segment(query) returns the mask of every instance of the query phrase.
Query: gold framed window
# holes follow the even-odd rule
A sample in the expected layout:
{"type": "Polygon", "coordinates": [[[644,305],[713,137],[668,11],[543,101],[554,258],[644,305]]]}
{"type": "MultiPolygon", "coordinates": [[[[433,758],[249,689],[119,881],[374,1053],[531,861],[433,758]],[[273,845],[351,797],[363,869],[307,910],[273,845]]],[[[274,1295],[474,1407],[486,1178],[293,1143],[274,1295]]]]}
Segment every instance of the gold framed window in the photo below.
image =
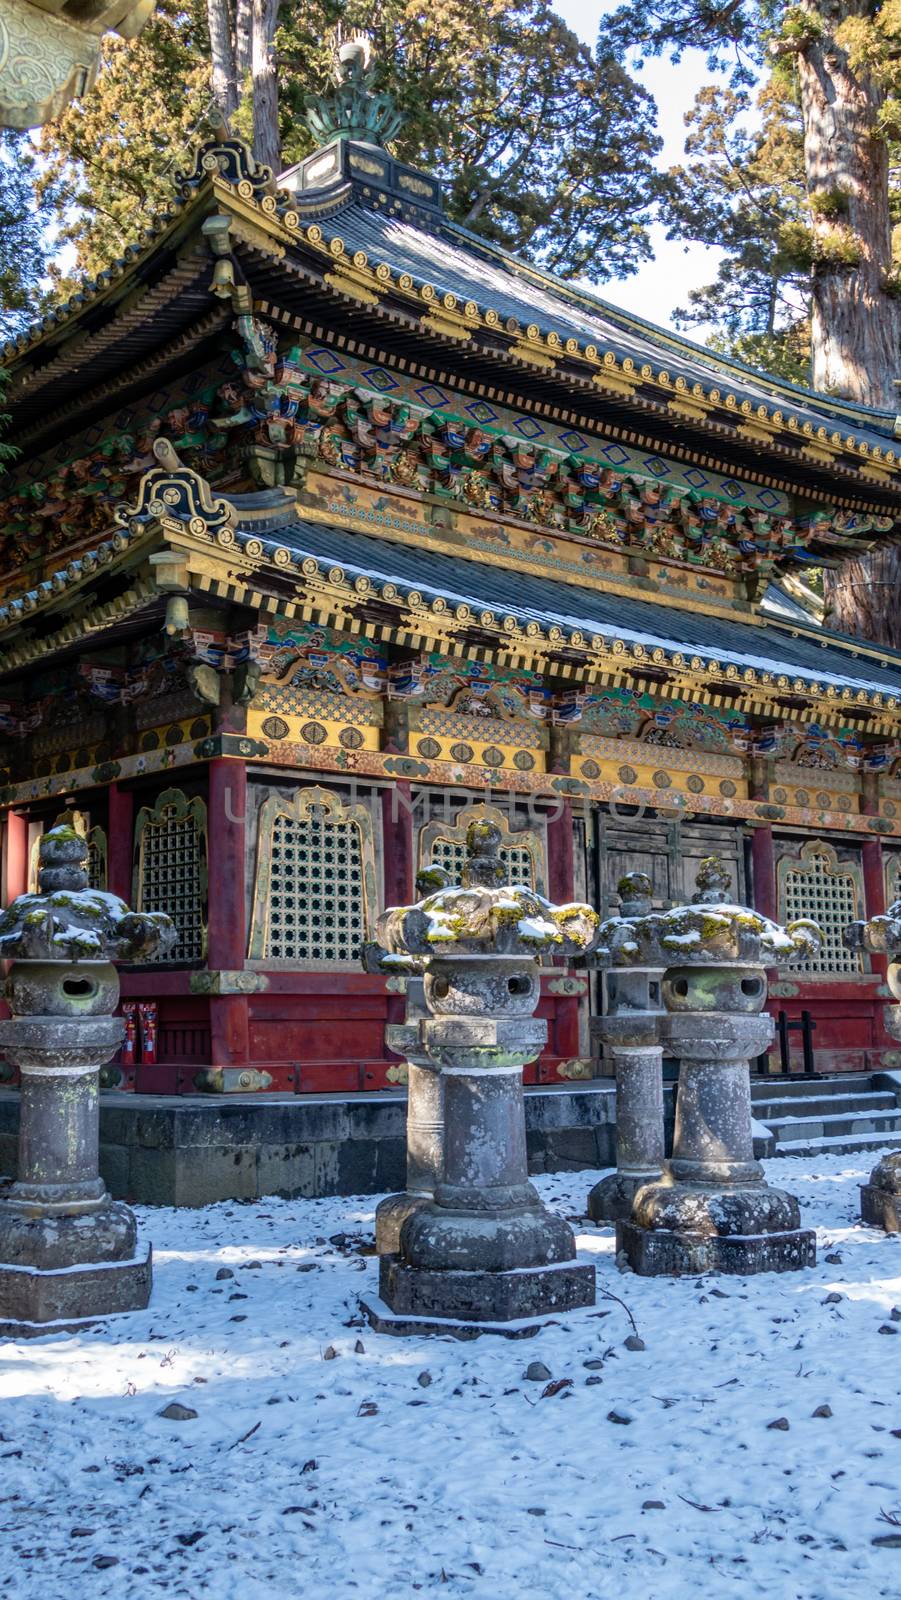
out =
{"type": "Polygon", "coordinates": [[[308,968],[357,965],[376,907],[376,872],[372,817],[364,804],[345,804],[336,793],[319,786],[297,790],[291,798],[276,793],[264,800],[259,813],[256,874],[249,948],[249,960],[308,968]]]}
{"type": "Polygon", "coordinates": [[[167,956],[150,958],[180,961],[201,961],[205,958],[207,939],[207,887],[208,883],[207,806],[200,797],[187,798],[181,790],[170,789],[161,793],[153,805],[141,807],[135,819],[133,904],[141,911],[162,911],[171,918],[177,930],[174,948],[167,956]]]}
{"type": "Polygon", "coordinates": [[[864,969],[860,952],[850,950],[844,945],[842,936],[844,928],[862,915],[863,897],[862,871],[855,862],[840,862],[834,848],[823,840],[813,840],[804,844],[796,857],[784,856],[778,863],[777,876],[780,919],[785,923],[800,917],[811,917],[822,929],[823,943],[818,955],[793,965],[792,971],[811,974],[857,974],[864,969]]]}

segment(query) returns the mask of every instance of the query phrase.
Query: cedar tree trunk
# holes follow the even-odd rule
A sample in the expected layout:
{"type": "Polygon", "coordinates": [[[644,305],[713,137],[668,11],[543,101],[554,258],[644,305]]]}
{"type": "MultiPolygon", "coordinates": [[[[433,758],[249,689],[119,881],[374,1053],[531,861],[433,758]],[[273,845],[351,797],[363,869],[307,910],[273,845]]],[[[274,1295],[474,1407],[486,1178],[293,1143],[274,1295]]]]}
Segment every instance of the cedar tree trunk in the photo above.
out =
{"type": "Polygon", "coordinates": [[[211,74],[213,98],[217,108],[227,121],[237,108],[238,98],[236,68],[231,29],[231,20],[228,0],[206,0],[207,16],[211,50],[211,74]]]}
{"type": "Polygon", "coordinates": [[[890,648],[901,649],[901,547],[886,544],[845,562],[839,570],[824,572],[824,592],[827,610],[826,622],[828,627],[847,633],[859,639],[878,643],[890,648]]]}
{"type": "Polygon", "coordinates": [[[276,176],[280,169],[280,143],[278,127],[278,92],[277,75],[273,43],[277,18],[278,0],[252,0],[252,47],[251,60],[253,103],[253,153],[257,162],[270,167],[276,176]]]}
{"type": "Polygon", "coordinates": [[[240,96],[251,68],[252,60],[252,0],[236,0],[235,46],[236,72],[240,96]]]}
{"type": "MultiPolygon", "coordinates": [[[[806,38],[797,55],[803,120],[806,181],[814,216],[814,265],[812,295],[813,387],[871,406],[894,410],[899,399],[895,384],[901,362],[901,302],[884,287],[892,266],[888,187],[888,150],[876,127],[882,95],[866,68],[853,69],[831,33],[844,17],[870,14],[869,0],[828,0],[818,10],[824,27],[814,38],[806,38]]],[[[813,10],[810,0],[805,0],[804,10],[813,10]]]]}
{"type": "MultiPolygon", "coordinates": [[[[873,407],[895,411],[901,408],[896,380],[901,372],[901,303],[885,286],[892,267],[891,228],[888,195],[889,152],[876,124],[883,96],[865,66],[854,69],[831,33],[844,17],[871,14],[870,0],[826,0],[816,11],[821,26],[805,40],[797,55],[803,121],[806,182],[813,212],[814,262],[812,285],[812,387],[873,407]]],[[[886,544],[823,574],[828,625],[855,637],[901,648],[901,549],[886,544]]],[[[805,10],[815,10],[810,0],[803,0],[805,10]]]]}

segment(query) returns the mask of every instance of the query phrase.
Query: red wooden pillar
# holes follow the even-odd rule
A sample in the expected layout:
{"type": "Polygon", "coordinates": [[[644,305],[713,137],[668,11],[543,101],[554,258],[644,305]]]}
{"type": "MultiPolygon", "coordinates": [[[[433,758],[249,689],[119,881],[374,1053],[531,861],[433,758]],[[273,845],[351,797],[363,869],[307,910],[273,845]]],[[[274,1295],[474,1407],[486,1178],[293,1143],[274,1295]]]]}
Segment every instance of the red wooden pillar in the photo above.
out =
{"type": "Polygon", "coordinates": [[[131,906],[133,902],[133,852],[134,796],[114,783],[108,789],[107,866],[107,886],[110,893],[117,894],[131,906]]]}
{"type": "Polygon", "coordinates": [[[751,837],[751,868],[752,876],[751,895],[754,908],[763,915],[774,920],[778,920],[778,904],[773,833],[770,826],[760,826],[753,829],[751,837]]]}
{"type": "MultiPolygon", "coordinates": [[[[571,801],[560,801],[556,814],[549,819],[547,826],[548,884],[548,898],[559,905],[574,900],[574,837],[571,801]]],[[[565,1059],[579,1057],[579,999],[575,996],[557,996],[552,1044],[556,1054],[565,1059]]]]}
{"type": "Polygon", "coordinates": [[[884,865],[882,842],[880,838],[866,838],[862,846],[862,862],[864,887],[865,915],[868,919],[886,912],[884,865]]]}
{"type": "Polygon", "coordinates": [[[28,822],[26,816],[9,810],[6,815],[6,839],[3,892],[3,904],[8,905],[19,895],[26,892],[28,880],[28,822]]]}
{"type": "Polygon", "coordinates": [[[383,862],[383,889],[385,906],[407,905],[413,902],[415,873],[414,856],[415,846],[410,782],[398,779],[391,787],[381,791],[383,862]]]}
{"type": "MultiPolygon", "coordinates": [[[[210,761],[208,779],[208,916],[207,965],[211,972],[226,974],[244,969],[246,945],[245,873],[247,785],[245,764],[220,757],[210,761]]],[[[213,993],[210,998],[211,1053],[213,1067],[246,1067],[249,1060],[249,1002],[246,994],[213,993]]],[[[227,977],[218,981],[227,988],[229,981],[227,977]]]]}
{"type": "MultiPolygon", "coordinates": [[[[778,922],[778,901],[773,833],[771,826],[758,826],[753,829],[751,836],[751,889],[749,898],[752,905],[760,914],[778,922]]],[[[766,975],[768,984],[772,986],[778,975],[776,968],[769,968],[766,975]]],[[[780,1002],[771,998],[768,1007],[770,1014],[776,1017],[780,1002]]]]}

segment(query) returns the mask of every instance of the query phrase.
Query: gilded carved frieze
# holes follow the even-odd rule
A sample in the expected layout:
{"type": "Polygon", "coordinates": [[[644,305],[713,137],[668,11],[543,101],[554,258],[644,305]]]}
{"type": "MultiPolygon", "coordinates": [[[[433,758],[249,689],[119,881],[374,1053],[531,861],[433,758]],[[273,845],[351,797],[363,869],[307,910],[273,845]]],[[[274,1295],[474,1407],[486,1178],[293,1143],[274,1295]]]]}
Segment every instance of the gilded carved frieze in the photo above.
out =
{"type": "Polygon", "coordinates": [[[110,529],[114,505],[130,495],[143,473],[155,465],[154,445],[163,430],[184,462],[213,481],[262,473],[264,481],[299,482],[312,466],[331,479],[337,494],[314,493],[312,500],[347,517],[379,518],[378,510],[362,504],[373,485],[401,496],[381,524],[441,527],[444,507],[449,539],[456,530],[476,548],[508,545],[512,557],[554,566],[558,545],[564,570],[611,570],[636,558],[651,561],[660,584],[701,590],[728,601],[737,583],[753,591],[776,564],[803,559],[809,544],[843,546],[881,523],[866,513],[820,509],[796,517],[783,490],[739,480],[556,426],[365,364],[307,343],[280,350],[276,331],[258,318],[239,316],[233,350],[216,364],[154,396],[153,406],[120,412],[108,423],[15,470],[0,504],[0,534],[8,557],[7,572],[61,549],[78,549],[110,529]],[[566,553],[566,535],[583,542],[566,553]]]}

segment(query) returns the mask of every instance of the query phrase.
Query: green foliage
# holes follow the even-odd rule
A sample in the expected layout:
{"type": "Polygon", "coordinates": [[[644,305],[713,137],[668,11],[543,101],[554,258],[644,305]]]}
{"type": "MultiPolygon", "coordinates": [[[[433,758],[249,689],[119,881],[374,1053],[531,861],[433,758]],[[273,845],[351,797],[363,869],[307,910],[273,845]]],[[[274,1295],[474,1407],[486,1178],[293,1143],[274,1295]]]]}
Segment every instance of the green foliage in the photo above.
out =
{"type": "Polygon", "coordinates": [[[27,135],[0,130],[0,343],[26,327],[37,311],[42,277],[44,272],[46,208],[35,204],[34,187],[35,160],[33,150],[27,135]]]}
{"type": "Polygon", "coordinates": [[[833,220],[847,216],[849,208],[849,192],[847,187],[837,185],[830,188],[823,187],[812,190],[808,196],[808,203],[814,216],[822,219],[833,220]]]}
{"type": "MultiPolygon", "coordinates": [[[[0,409],[0,477],[7,469],[7,465],[19,454],[16,449],[3,441],[2,434],[9,422],[9,414],[0,409]]],[[[0,367],[0,407],[2,407],[4,393],[9,380],[7,372],[0,367]]]]}
{"type": "MultiPolygon", "coordinates": [[[[140,238],[161,208],[175,194],[177,170],[190,166],[191,139],[209,127],[203,116],[210,110],[208,44],[202,0],[189,0],[186,6],[171,0],[160,0],[155,15],[137,41],[129,42],[112,33],[104,37],[101,70],[94,90],[69,106],[60,119],[44,128],[40,144],[47,163],[36,185],[39,196],[53,199],[60,222],[60,241],[75,245],[77,278],[86,273],[94,276],[140,238]]],[[[61,298],[73,287],[51,264],[51,274],[61,298]]]]}
{"type": "Polygon", "coordinates": [[[279,57],[291,60],[291,71],[282,77],[283,147],[287,158],[297,159],[312,147],[301,117],[302,96],[321,85],[327,72],[329,26],[339,19],[373,34],[380,77],[377,86],[391,91],[407,121],[393,148],[400,157],[437,173],[445,180],[448,211],[453,218],[498,243],[567,276],[583,274],[596,281],[630,272],[649,252],[646,229],[655,182],[652,160],[658,148],[652,103],[607,50],[593,56],[543,0],[489,1],[441,0],[425,9],[413,0],[389,0],[377,7],[352,0],[345,6],[312,3],[285,16],[278,34],[279,57]]]}
{"type": "Polygon", "coordinates": [[[807,331],[807,300],[813,238],[805,216],[801,125],[797,107],[781,81],[770,81],[754,102],[761,122],[750,132],[745,124],[753,103],[747,91],[711,86],[701,91],[687,119],[686,164],[669,172],[665,189],[665,213],[671,238],[691,238],[726,251],[715,282],[690,292],[687,305],[675,314],[682,327],[712,323],[717,330],[712,346],[780,376],[804,383],[808,377],[810,352],[807,331]]]}
{"type": "MultiPolygon", "coordinates": [[[[306,5],[285,4],[275,40],[279,71],[281,144],[285,167],[313,148],[302,118],[304,96],[322,89],[329,74],[333,26],[364,27],[375,37],[380,87],[391,91],[408,118],[395,153],[445,179],[449,215],[477,232],[566,276],[584,274],[597,281],[632,271],[650,255],[647,230],[656,186],[654,104],[607,50],[595,55],[559,20],[546,0],[437,0],[427,8],[410,0],[310,0],[306,5]]],[[[65,218],[63,236],[75,242],[79,269],[94,274],[137,238],[173,191],[193,130],[204,130],[209,91],[209,40],[202,0],[162,0],[154,20],[135,42],[107,39],[98,87],[44,132],[43,146],[65,218]]],[[[251,88],[247,82],[233,126],[245,138],[252,132],[251,88]]]]}
{"type": "MultiPolygon", "coordinates": [[[[803,379],[809,341],[805,330],[810,300],[827,277],[848,280],[845,326],[873,315],[871,292],[854,292],[851,275],[887,253],[877,214],[886,181],[877,144],[888,143],[888,167],[898,172],[893,141],[901,137],[901,0],[832,0],[819,6],[809,0],[625,0],[601,28],[601,41],[623,53],[667,54],[677,62],[687,48],[704,50],[711,66],[729,72],[731,87],[703,89],[687,119],[687,163],[668,174],[665,198],[669,237],[697,240],[726,251],[715,282],[694,291],[678,316],[684,326],[714,323],[720,346],[744,359],[758,357],[775,373],[803,379]],[[757,105],[762,120],[757,131],[748,132],[749,85],[769,67],[757,105]]],[[[849,395],[881,405],[892,375],[858,364],[848,370],[849,395]]],[[[901,249],[875,279],[884,294],[883,315],[890,318],[901,275],[901,249]]],[[[821,315],[817,360],[832,335],[821,315]]],[[[829,307],[841,306],[842,290],[833,286],[829,307]]]]}

